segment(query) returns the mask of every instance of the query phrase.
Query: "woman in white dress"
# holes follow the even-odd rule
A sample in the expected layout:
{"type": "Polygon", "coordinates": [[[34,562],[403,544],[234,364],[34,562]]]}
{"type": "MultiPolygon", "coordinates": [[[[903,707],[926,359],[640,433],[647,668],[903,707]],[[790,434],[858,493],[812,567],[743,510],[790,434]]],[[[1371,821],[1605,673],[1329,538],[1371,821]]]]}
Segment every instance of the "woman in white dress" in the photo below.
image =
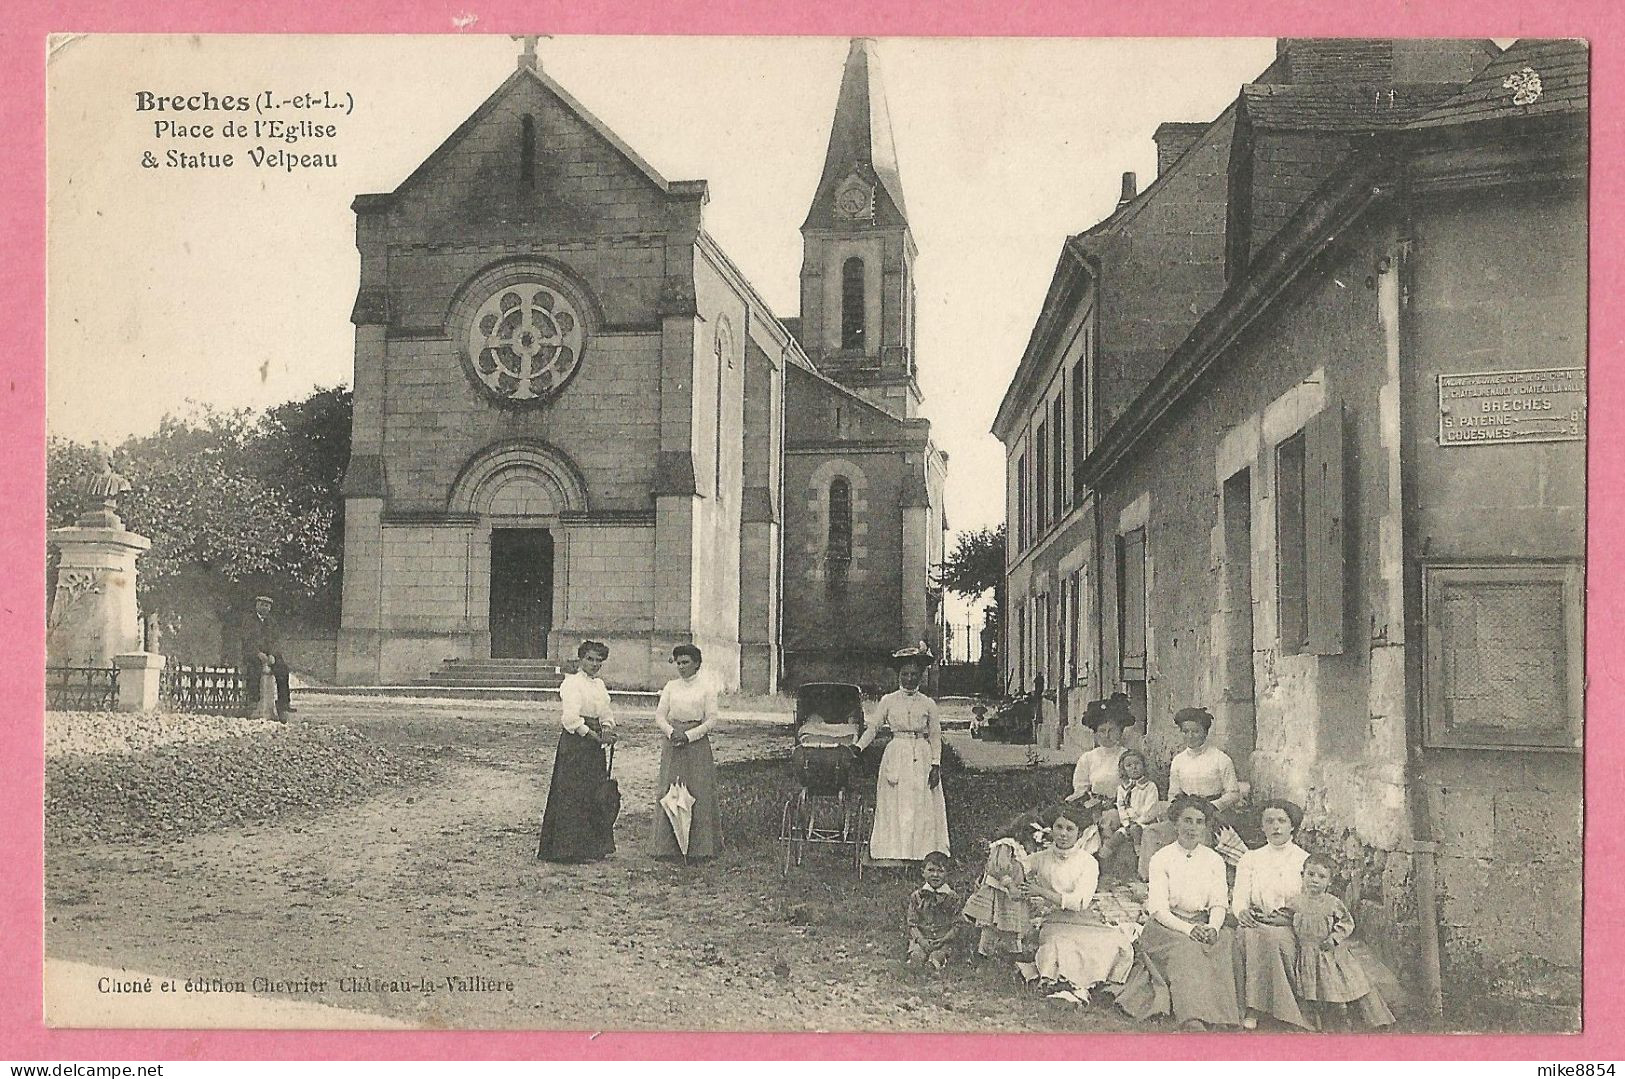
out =
{"type": "Polygon", "coordinates": [[[935,702],[918,689],[925,670],[934,659],[929,651],[919,648],[900,650],[891,657],[901,688],[884,696],[870,716],[856,746],[859,753],[870,745],[883,727],[893,734],[882,756],[877,779],[874,822],[869,851],[872,862],[897,864],[918,861],[933,851],[950,852],[941,771],[941,730],[935,702]]]}
{"type": "Polygon", "coordinates": [[[1302,890],[1302,867],[1309,853],[1293,842],[1304,813],[1298,805],[1280,798],[1263,803],[1259,821],[1266,840],[1265,846],[1249,851],[1239,859],[1230,908],[1237,921],[1237,961],[1241,969],[1245,1028],[1254,1029],[1262,1015],[1296,1027],[1312,1029],[1300,1006],[1294,975],[1297,947],[1289,901],[1302,890]]]}
{"type": "Polygon", "coordinates": [[[1042,916],[1036,960],[1039,976],[1049,982],[1067,982],[1075,992],[1084,995],[1097,984],[1123,982],[1132,963],[1131,937],[1106,923],[1090,909],[1098,885],[1099,868],[1095,858],[1079,842],[1090,816],[1078,806],[1064,806],[1050,828],[1050,845],[1027,858],[1022,893],[1042,916]]]}

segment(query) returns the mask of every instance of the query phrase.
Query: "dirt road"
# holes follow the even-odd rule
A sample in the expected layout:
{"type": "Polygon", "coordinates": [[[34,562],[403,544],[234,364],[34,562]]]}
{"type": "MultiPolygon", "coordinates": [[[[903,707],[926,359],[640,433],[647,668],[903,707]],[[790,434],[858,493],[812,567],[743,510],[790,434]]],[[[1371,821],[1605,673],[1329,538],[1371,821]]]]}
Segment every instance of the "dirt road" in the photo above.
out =
{"type": "MultiPolygon", "coordinates": [[[[145,971],[216,993],[259,993],[379,1015],[430,1028],[929,1030],[1125,1029],[1125,1023],[1100,1011],[1060,1013],[1018,993],[1001,969],[967,969],[939,977],[902,969],[894,954],[898,925],[843,909],[849,874],[831,865],[801,871],[836,881],[818,891],[826,908],[808,910],[806,883],[781,881],[772,837],[774,792],[758,792],[752,806],[734,806],[736,841],[718,861],[696,868],[657,862],[642,853],[654,795],[659,746],[648,720],[630,716],[616,763],[626,805],[616,833],[621,852],[600,865],[556,866],[534,861],[536,830],[558,727],[535,706],[307,698],[298,722],[342,724],[440,762],[439,779],[326,811],[258,826],[211,831],[164,844],[55,846],[47,851],[47,954],[56,959],[145,971]]],[[[720,763],[784,755],[789,736],[780,728],[752,722],[723,729],[716,738],[720,763]]],[[[864,887],[906,895],[911,881],[870,877],[864,887]]]]}

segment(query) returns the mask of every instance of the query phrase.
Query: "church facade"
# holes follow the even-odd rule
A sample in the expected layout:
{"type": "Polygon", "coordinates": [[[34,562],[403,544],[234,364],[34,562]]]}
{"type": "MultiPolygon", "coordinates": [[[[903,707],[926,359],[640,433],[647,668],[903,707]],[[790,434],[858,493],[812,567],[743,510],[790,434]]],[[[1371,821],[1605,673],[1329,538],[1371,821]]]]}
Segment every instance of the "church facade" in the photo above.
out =
{"type": "Polygon", "coordinates": [[[757,692],[824,677],[878,682],[881,659],[900,642],[938,641],[931,577],[943,554],[945,456],[933,447],[914,375],[912,272],[914,254],[872,42],[855,40],[849,52],[826,161],[803,231],[802,318],[780,320],[704,228],[705,182],[668,181],[540,69],[532,56],[395,191],[355,199],[361,280],[352,317],[356,338],[352,456],[345,482],[345,561],[337,675],[347,685],[412,681],[448,660],[566,660],[585,636],[611,644],[606,677],[618,687],[657,687],[668,677],[671,646],[694,642],[721,685],[757,692]]]}

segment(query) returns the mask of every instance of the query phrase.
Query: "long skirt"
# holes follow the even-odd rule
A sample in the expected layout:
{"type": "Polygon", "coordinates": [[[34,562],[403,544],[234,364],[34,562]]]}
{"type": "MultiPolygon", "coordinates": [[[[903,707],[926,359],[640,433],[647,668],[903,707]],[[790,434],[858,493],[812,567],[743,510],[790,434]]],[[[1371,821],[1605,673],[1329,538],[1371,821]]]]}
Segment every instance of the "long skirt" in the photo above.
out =
{"type": "Polygon", "coordinates": [[[1087,989],[1101,983],[1121,983],[1127,976],[1132,964],[1133,953],[1129,937],[1122,931],[1111,926],[1083,921],[1068,911],[1047,917],[1039,931],[1039,943],[1035,959],[1040,977],[1048,979],[1063,979],[1078,989],[1087,989]]]}
{"type": "Polygon", "coordinates": [[[541,826],[537,856],[544,861],[575,862],[601,859],[614,852],[613,821],[606,819],[600,799],[602,784],[606,774],[605,750],[596,740],[564,731],[560,736],[541,826]]]}
{"type": "Polygon", "coordinates": [[[1137,943],[1134,962],[1123,985],[1115,991],[1118,1005],[1131,1017],[1142,1020],[1170,1014],[1181,1023],[1195,1019],[1211,1025],[1237,1026],[1242,1019],[1237,1001],[1232,932],[1221,928],[1216,943],[1206,946],[1153,920],[1148,922],[1137,943]]]}
{"type": "Polygon", "coordinates": [[[870,858],[877,862],[903,862],[920,860],[933,851],[949,852],[949,840],[942,783],[933,790],[929,784],[931,753],[926,739],[894,736],[883,754],[877,781],[874,823],[870,846],[870,858]]]}
{"type": "Polygon", "coordinates": [[[658,857],[712,858],[719,853],[723,845],[716,781],[716,770],[713,751],[709,737],[681,745],[673,745],[668,738],[663,742],[651,836],[651,852],[658,857]],[[679,844],[673,821],[659,802],[677,780],[684,784],[694,801],[689,813],[689,830],[686,852],[679,844]]]}
{"type": "Polygon", "coordinates": [[[1239,978],[1238,995],[1244,1009],[1266,1014],[1284,1023],[1307,1029],[1313,1028],[1301,1009],[1294,980],[1298,944],[1291,926],[1242,927],[1234,931],[1236,950],[1235,961],[1239,978]]]}

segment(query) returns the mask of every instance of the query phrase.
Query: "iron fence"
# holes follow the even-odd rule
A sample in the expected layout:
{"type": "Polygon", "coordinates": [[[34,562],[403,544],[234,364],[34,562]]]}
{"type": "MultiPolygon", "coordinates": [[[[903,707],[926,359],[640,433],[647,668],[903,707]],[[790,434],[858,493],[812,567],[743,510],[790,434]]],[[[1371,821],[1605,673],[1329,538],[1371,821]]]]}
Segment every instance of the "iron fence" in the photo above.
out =
{"type": "Polygon", "coordinates": [[[223,714],[241,709],[246,704],[245,681],[238,668],[226,666],[197,666],[181,664],[164,667],[160,683],[160,699],[165,710],[181,712],[223,714]]]}
{"type": "Polygon", "coordinates": [[[118,696],[118,669],[114,667],[46,667],[46,709],[56,711],[111,711],[116,709],[118,696]]]}

